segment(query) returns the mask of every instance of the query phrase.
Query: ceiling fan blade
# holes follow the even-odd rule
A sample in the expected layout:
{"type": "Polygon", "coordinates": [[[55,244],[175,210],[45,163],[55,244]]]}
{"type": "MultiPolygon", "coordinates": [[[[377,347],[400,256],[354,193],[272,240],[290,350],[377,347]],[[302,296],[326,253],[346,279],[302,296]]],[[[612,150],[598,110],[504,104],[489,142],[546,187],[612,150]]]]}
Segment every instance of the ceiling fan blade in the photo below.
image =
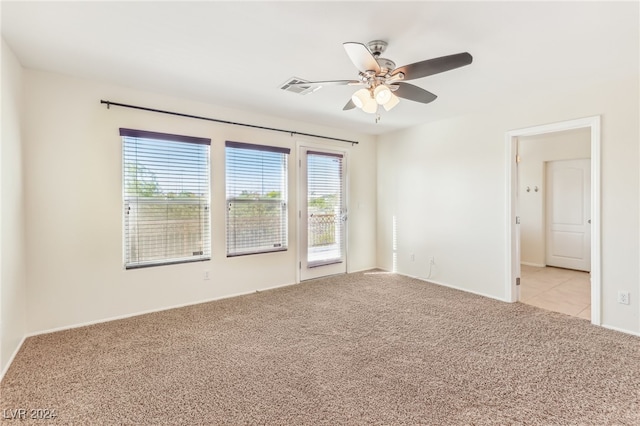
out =
{"type": "Polygon", "coordinates": [[[467,65],[471,64],[473,59],[469,53],[465,52],[463,53],[455,54],[427,60],[403,66],[395,69],[391,74],[392,76],[402,72],[405,76],[403,80],[409,80],[416,79],[428,76],[447,71],[467,65]]]}
{"type": "Polygon", "coordinates": [[[343,110],[350,110],[355,108],[356,106],[351,99],[350,99],[347,103],[343,108],[343,110]]]}
{"type": "Polygon", "coordinates": [[[314,86],[323,85],[321,86],[328,85],[360,85],[364,83],[359,80],[335,80],[333,81],[321,81],[309,82],[289,83],[289,85],[294,86],[314,86]]]}
{"type": "Polygon", "coordinates": [[[364,44],[353,42],[347,42],[343,44],[347,54],[353,63],[360,72],[373,71],[377,74],[381,72],[381,69],[376,59],[364,44]]]}
{"type": "Polygon", "coordinates": [[[397,84],[398,88],[393,92],[396,96],[413,101],[423,103],[429,103],[433,101],[438,97],[434,94],[417,86],[410,84],[401,82],[397,84]]]}

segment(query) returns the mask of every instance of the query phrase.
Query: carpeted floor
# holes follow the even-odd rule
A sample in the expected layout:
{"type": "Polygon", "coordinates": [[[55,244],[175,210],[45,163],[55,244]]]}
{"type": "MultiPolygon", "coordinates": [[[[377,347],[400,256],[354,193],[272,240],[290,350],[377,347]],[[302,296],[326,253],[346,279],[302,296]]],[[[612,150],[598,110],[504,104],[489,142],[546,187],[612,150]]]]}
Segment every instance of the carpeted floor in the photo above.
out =
{"type": "Polygon", "coordinates": [[[121,320],[27,339],[0,386],[3,418],[20,409],[55,409],[56,421],[2,420],[8,424],[268,424],[386,424],[457,425],[461,424],[600,425],[640,425],[640,338],[590,325],[587,321],[521,304],[509,304],[392,274],[356,273],[235,298],[121,320]]]}

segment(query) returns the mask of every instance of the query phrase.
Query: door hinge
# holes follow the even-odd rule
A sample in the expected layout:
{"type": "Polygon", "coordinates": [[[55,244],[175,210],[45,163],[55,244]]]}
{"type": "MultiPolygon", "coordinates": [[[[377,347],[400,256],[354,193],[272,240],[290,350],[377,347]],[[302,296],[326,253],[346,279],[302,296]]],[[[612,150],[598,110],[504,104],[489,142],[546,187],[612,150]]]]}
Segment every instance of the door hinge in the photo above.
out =
{"type": "Polygon", "coordinates": [[[520,277],[517,277],[516,280],[516,286],[519,286],[520,284],[520,279],[521,281],[520,277]]]}
{"type": "Polygon", "coordinates": [[[520,224],[520,217],[518,216],[516,216],[516,222],[514,223],[519,224],[520,224]]]}

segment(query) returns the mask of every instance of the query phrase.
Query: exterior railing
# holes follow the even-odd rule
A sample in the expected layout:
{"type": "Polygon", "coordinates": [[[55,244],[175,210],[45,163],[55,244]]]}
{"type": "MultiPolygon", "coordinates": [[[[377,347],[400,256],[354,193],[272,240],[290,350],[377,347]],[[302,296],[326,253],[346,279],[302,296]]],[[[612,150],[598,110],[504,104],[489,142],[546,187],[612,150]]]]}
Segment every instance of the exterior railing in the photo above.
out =
{"type": "Polygon", "coordinates": [[[126,239],[128,243],[126,249],[128,253],[127,258],[134,262],[151,261],[169,258],[189,258],[210,251],[202,237],[208,233],[208,205],[204,204],[198,200],[172,200],[172,202],[145,198],[125,203],[126,214],[125,219],[125,232],[129,234],[126,239]]]}
{"type": "Polygon", "coordinates": [[[335,244],[337,240],[336,228],[338,216],[332,213],[316,213],[314,214],[310,214],[308,220],[308,233],[309,247],[315,247],[335,244]]]}
{"type": "Polygon", "coordinates": [[[285,201],[280,199],[263,199],[233,198],[227,200],[227,255],[233,255],[256,252],[274,251],[286,249],[287,243],[287,205],[285,201]]]}
{"type": "MultiPolygon", "coordinates": [[[[208,211],[201,211],[203,207],[194,200],[188,200],[168,206],[164,203],[148,200],[138,200],[138,203],[127,203],[126,229],[138,238],[128,239],[129,258],[152,261],[157,258],[174,257],[188,257],[199,254],[195,252],[203,249],[202,235],[208,231],[208,211]]],[[[248,247],[257,241],[276,243],[282,241],[287,232],[282,218],[286,216],[286,204],[279,202],[247,203],[234,200],[231,210],[240,209],[236,214],[235,220],[228,220],[227,233],[235,236],[237,247],[248,247]],[[257,214],[257,210],[267,210],[257,214]]],[[[337,244],[340,238],[340,217],[333,213],[313,213],[308,216],[308,237],[309,247],[321,247],[337,244]]]]}

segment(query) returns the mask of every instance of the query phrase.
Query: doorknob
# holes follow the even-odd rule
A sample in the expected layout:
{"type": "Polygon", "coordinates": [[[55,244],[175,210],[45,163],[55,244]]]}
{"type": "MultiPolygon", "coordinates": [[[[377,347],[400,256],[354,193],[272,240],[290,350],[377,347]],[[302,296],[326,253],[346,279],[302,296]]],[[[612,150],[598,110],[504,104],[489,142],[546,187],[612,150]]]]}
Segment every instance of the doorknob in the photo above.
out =
{"type": "Polygon", "coordinates": [[[588,224],[591,224],[591,219],[589,219],[588,222],[588,224]]]}

